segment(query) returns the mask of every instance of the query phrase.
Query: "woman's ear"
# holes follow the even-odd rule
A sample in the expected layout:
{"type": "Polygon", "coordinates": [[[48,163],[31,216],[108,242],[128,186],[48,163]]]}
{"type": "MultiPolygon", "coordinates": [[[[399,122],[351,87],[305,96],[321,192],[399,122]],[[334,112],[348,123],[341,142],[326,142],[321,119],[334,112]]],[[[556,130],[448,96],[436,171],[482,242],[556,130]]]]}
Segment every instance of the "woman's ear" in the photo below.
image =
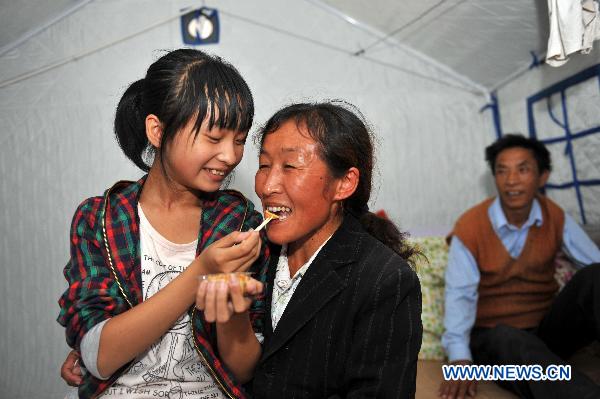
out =
{"type": "Polygon", "coordinates": [[[148,140],[152,146],[156,148],[160,148],[162,135],[163,131],[162,130],[162,125],[160,121],[156,115],[152,114],[147,114],[145,121],[146,133],[148,140]]]}
{"type": "Polygon", "coordinates": [[[350,167],[347,171],[344,176],[338,179],[336,187],[336,191],[334,199],[342,201],[350,197],[355,192],[359,182],[360,176],[359,170],[355,167],[350,167]]]}

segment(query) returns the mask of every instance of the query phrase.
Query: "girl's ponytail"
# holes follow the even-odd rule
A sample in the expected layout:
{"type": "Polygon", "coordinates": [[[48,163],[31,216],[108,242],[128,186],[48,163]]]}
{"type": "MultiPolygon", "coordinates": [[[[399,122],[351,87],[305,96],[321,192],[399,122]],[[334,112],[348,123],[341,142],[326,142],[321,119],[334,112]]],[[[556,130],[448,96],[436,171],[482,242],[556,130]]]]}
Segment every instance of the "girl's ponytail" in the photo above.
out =
{"type": "Polygon", "coordinates": [[[118,143],[125,155],[141,169],[146,172],[150,169],[144,158],[149,149],[149,142],[146,135],[145,120],[146,115],[143,103],[144,79],[140,79],[129,86],[119,102],[117,107],[114,124],[114,130],[118,143]]]}

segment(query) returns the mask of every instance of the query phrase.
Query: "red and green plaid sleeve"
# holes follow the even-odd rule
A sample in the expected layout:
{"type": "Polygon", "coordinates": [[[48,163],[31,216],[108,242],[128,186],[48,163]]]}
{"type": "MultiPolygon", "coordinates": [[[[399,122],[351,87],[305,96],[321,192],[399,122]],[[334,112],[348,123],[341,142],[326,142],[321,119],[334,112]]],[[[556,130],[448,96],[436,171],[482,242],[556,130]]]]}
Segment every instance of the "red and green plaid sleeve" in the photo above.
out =
{"type": "MultiPolygon", "coordinates": [[[[207,228],[203,228],[202,243],[200,250],[228,234],[237,230],[246,231],[257,227],[263,220],[262,214],[256,211],[253,203],[237,191],[229,190],[220,193],[217,199],[210,208],[204,209],[203,226],[206,222],[207,228]]],[[[262,230],[261,235],[262,244],[260,255],[250,269],[254,278],[265,284],[267,267],[269,262],[269,250],[266,235],[262,230]]],[[[265,296],[263,292],[252,304],[250,310],[250,317],[255,332],[262,333],[265,308],[265,296]]]]}
{"type": "Polygon", "coordinates": [[[118,293],[118,289],[106,263],[102,249],[102,231],[100,225],[100,220],[103,201],[103,197],[93,197],[85,201],[77,208],[72,223],[70,236],[71,250],[70,258],[64,270],[64,275],[68,283],[68,288],[59,299],[60,311],[58,322],[66,328],[66,336],[68,345],[74,348],[79,348],[80,342],[86,332],[100,322],[128,309],[128,305],[118,293]]]}
{"type": "MultiPolygon", "coordinates": [[[[252,203],[239,193],[229,191],[220,193],[216,201],[207,206],[203,212],[201,243],[199,247],[199,252],[211,243],[238,229],[244,231],[258,226],[262,220],[261,214],[255,211],[252,203]]],[[[245,398],[246,394],[241,385],[234,379],[233,375],[218,357],[216,339],[214,331],[214,323],[206,323],[201,311],[192,312],[195,338],[202,356],[206,359],[232,395],[237,398],[245,398]]],[[[265,296],[261,295],[251,304],[250,315],[254,330],[261,333],[264,322],[265,306],[265,296]]],[[[256,262],[249,269],[255,273],[253,277],[259,281],[266,282],[266,273],[269,260],[269,250],[264,240],[260,255],[256,262]]],[[[262,240],[267,236],[261,235],[262,240]]]]}

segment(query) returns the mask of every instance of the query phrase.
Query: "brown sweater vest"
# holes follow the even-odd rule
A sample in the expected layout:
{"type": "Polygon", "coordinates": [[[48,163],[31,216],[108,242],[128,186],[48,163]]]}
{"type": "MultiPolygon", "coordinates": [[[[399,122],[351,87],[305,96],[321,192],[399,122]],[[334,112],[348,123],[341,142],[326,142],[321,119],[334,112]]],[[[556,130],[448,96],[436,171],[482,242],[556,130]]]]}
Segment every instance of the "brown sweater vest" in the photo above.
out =
{"type": "Polygon", "coordinates": [[[554,277],[555,272],[554,259],[562,244],[564,214],[561,208],[546,197],[538,196],[543,218],[542,226],[534,225],[530,227],[522,252],[517,259],[512,258],[494,231],[488,215],[488,209],[494,199],[490,198],[470,209],[459,218],[452,233],[457,236],[471,253],[477,263],[480,273],[480,279],[475,327],[492,327],[500,323],[519,328],[528,328],[537,326],[549,308],[558,289],[558,285],[554,277]]]}

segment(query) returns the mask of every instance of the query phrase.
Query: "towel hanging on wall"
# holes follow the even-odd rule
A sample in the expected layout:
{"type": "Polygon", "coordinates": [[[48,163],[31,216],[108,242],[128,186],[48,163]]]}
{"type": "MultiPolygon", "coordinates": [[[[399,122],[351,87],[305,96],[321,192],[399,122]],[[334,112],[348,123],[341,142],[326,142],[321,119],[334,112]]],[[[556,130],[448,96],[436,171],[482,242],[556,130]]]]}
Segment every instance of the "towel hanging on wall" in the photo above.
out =
{"type": "Polygon", "coordinates": [[[600,39],[600,21],[599,4],[597,0],[548,0],[548,4],[550,25],[550,30],[546,60],[549,65],[557,67],[563,65],[568,61],[570,55],[577,52],[584,54],[588,54],[593,48],[593,41],[600,39]]]}

